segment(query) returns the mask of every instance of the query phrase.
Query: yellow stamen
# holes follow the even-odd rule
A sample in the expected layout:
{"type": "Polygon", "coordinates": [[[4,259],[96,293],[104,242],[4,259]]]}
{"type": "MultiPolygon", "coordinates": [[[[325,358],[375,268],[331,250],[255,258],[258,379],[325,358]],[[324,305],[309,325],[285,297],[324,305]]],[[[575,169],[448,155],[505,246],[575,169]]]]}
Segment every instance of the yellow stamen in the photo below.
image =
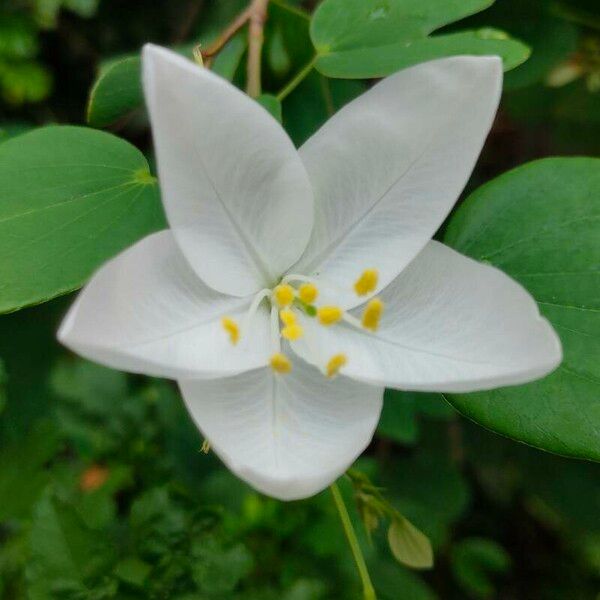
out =
{"type": "Polygon", "coordinates": [[[288,340],[296,340],[303,336],[303,328],[298,324],[296,316],[293,311],[287,308],[280,311],[279,315],[281,320],[286,326],[282,328],[281,333],[282,337],[288,340]]]}
{"type": "Polygon", "coordinates": [[[301,285],[298,291],[299,298],[306,304],[312,304],[317,298],[319,293],[318,289],[314,284],[310,283],[306,283],[301,285]]]}
{"type": "Polygon", "coordinates": [[[366,295],[372,292],[377,288],[378,280],[378,271],[375,269],[366,269],[361,275],[354,285],[354,289],[357,295],[362,296],[366,295]]]}
{"type": "Polygon", "coordinates": [[[343,311],[340,307],[334,306],[323,306],[317,309],[317,316],[319,321],[322,325],[329,326],[336,323],[342,319],[343,315],[343,311]]]}
{"type": "Polygon", "coordinates": [[[372,331],[376,331],[379,325],[379,322],[384,309],[384,303],[378,298],[372,298],[367,305],[362,316],[362,323],[363,327],[372,331]]]}
{"type": "Polygon", "coordinates": [[[231,343],[234,345],[238,343],[240,336],[240,332],[238,324],[230,317],[223,317],[221,321],[222,326],[229,335],[231,343]]]}
{"type": "Polygon", "coordinates": [[[281,320],[285,325],[289,326],[297,324],[297,320],[296,316],[292,310],[288,309],[282,309],[279,314],[281,320]]]}
{"type": "Polygon", "coordinates": [[[273,370],[278,373],[283,374],[289,373],[292,369],[292,364],[285,354],[279,352],[272,355],[270,361],[270,365],[273,370]]]}
{"type": "Polygon", "coordinates": [[[339,372],[341,368],[347,364],[347,356],[341,353],[333,356],[331,358],[328,362],[326,368],[327,377],[331,378],[336,376],[339,372]]]}
{"type": "Polygon", "coordinates": [[[298,339],[302,337],[304,332],[302,327],[297,324],[291,324],[293,325],[288,325],[281,330],[281,334],[283,338],[293,341],[298,339]]]}
{"type": "Polygon", "coordinates": [[[280,284],[274,288],[273,293],[273,297],[278,305],[281,307],[286,307],[292,304],[295,296],[295,292],[293,287],[288,284],[280,284]]]}

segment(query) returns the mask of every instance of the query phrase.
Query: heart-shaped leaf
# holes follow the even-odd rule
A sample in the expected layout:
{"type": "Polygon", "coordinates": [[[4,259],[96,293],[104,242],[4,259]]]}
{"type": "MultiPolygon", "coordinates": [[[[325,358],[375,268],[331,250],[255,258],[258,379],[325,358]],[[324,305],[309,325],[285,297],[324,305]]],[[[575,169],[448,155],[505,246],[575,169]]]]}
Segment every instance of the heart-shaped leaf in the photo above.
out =
{"type": "Polygon", "coordinates": [[[561,338],[564,354],[563,364],[553,373],[539,382],[478,393],[451,395],[448,399],[459,411],[488,428],[542,449],[569,456],[600,460],[600,260],[600,158],[552,158],[532,162],[503,175],[474,192],[452,217],[444,241],[461,252],[499,267],[527,288],[537,301],[541,312],[552,324],[561,338]]]}
{"type": "Polygon", "coordinates": [[[529,55],[528,47],[499,30],[489,28],[434,36],[429,35],[443,26],[483,10],[493,3],[489,0],[325,0],[316,11],[311,24],[311,37],[317,52],[316,68],[329,77],[352,78],[369,78],[386,76],[400,69],[432,59],[463,54],[482,55],[498,55],[503,58],[505,70],[512,69],[526,60],[529,55]]]}
{"type": "Polygon", "coordinates": [[[53,126],[23,134],[0,145],[0,313],[9,312],[28,305],[38,303],[80,287],[95,269],[106,260],[145,235],[160,228],[164,222],[155,178],[150,174],[148,164],[141,152],[127,142],[107,133],[81,127],[53,126]]]}

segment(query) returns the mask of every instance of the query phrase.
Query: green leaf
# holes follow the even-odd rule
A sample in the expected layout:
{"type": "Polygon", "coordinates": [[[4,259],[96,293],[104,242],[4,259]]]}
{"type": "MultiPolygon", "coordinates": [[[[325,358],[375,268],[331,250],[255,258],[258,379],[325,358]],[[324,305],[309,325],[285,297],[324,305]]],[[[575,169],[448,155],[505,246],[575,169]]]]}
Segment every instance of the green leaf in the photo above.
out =
{"type": "Polygon", "coordinates": [[[12,311],[28,305],[42,302],[80,287],[97,267],[123,249],[147,234],[161,228],[164,222],[155,178],[151,176],[146,159],[136,148],[115,136],[86,128],[54,126],[41,129],[19,136],[0,145],[0,313],[12,311]]]}
{"type": "Polygon", "coordinates": [[[127,391],[127,381],[124,373],[103,367],[84,360],[63,360],[58,362],[51,375],[50,384],[52,390],[57,396],[79,404],[90,414],[106,417],[115,411],[126,401],[127,391]]]}
{"type": "Polygon", "coordinates": [[[0,16],[0,58],[19,59],[23,59],[32,58],[38,52],[38,44],[35,29],[29,19],[25,18],[21,15],[9,13],[2,13],[0,16]]]}
{"type": "Polygon", "coordinates": [[[33,13],[38,25],[43,28],[52,28],[56,26],[57,22],[58,14],[61,8],[62,0],[33,0],[33,13]]]}
{"type": "Polygon", "coordinates": [[[420,442],[413,451],[406,455],[395,455],[380,474],[378,481],[386,491],[386,495],[395,507],[428,536],[434,548],[438,548],[448,540],[450,527],[464,515],[469,503],[470,493],[466,480],[452,456],[454,451],[447,424],[443,422],[430,421],[424,424],[420,442]]]}
{"type": "Polygon", "coordinates": [[[0,143],[4,142],[11,138],[15,137],[32,129],[34,127],[28,123],[22,122],[17,121],[15,122],[6,122],[0,123],[0,143]]]}
{"type": "Polygon", "coordinates": [[[369,572],[376,590],[378,600],[440,600],[434,592],[417,574],[407,569],[400,567],[393,559],[383,556],[379,556],[377,560],[373,560],[368,564],[369,572]]]}
{"type": "MultiPolygon", "coordinates": [[[[547,14],[535,14],[528,18],[513,18],[509,21],[514,24],[514,32],[520,36],[532,49],[531,57],[521,66],[510,73],[506,77],[506,88],[513,89],[531,85],[544,79],[550,70],[563,60],[567,59],[577,49],[578,34],[577,29],[571,24],[547,14]]],[[[528,3],[518,2],[521,7],[531,7],[528,3]]]]}
{"type": "Polygon", "coordinates": [[[488,0],[325,0],[315,12],[311,25],[311,37],[317,52],[316,68],[322,73],[330,77],[347,78],[364,78],[383,77],[403,68],[436,58],[466,54],[482,55],[497,54],[503,58],[505,71],[511,69],[525,61],[529,55],[529,49],[519,41],[512,39],[502,31],[488,28],[429,37],[431,33],[443,26],[487,8],[492,2],[488,0]]]}
{"type": "Polygon", "coordinates": [[[276,84],[281,84],[287,79],[298,71],[312,59],[314,53],[310,39],[309,31],[310,19],[309,15],[303,11],[291,6],[282,0],[271,0],[269,4],[267,21],[265,25],[265,36],[264,51],[267,80],[275,80],[276,84]]]}
{"type": "Polygon", "coordinates": [[[88,18],[92,17],[96,13],[98,6],[100,0],[63,0],[63,6],[68,9],[75,13],[84,18],[88,18]]]}
{"type": "Polygon", "coordinates": [[[109,66],[101,70],[100,74],[90,92],[87,109],[87,121],[91,126],[100,128],[109,125],[142,105],[143,101],[143,95],[141,79],[141,60],[139,56],[134,56],[111,62],[109,66]]]}
{"type": "Polygon", "coordinates": [[[51,416],[54,400],[47,384],[50,370],[59,352],[63,350],[56,341],[56,330],[68,307],[66,298],[62,298],[31,309],[0,316],[0,355],[5,365],[7,374],[6,389],[6,406],[0,420],[0,447],[22,443],[23,438],[34,428],[37,421],[51,416]]]}
{"type": "Polygon", "coordinates": [[[228,548],[214,536],[206,536],[194,542],[192,546],[193,565],[192,570],[192,575],[200,591],[210,594],[227,594],[234,591],[239,581],[251,571],[253,564],[252,556],[243,544],[238,544],[228,548]]]}
{"type": "Polygon", "coordinates": [[[33,0],[33,9],[36,19],[41,27],[48,28],[52,28],[56,27],[60,10],[64,7],[84,18],[88,18],[94,15],[98,7],[99,0],[33,0]]]}
{"type": "Polygon", "coordinates": [[[282,109],[280,101],[274,96],[269,94],[262,94],[256,99],[275,119],[281,123],[282,119],[282,109]]]}
{"type": "MultiPolygon", "coordinates": [[[[96,488],[84,489],[77,504],[78,513],[85,525],[93,529],[101,530],[106,528],[114,521],[117,511],[116,494],[132,484],[131,470],[128,466],[116,464],[106,468],[107,479],[96,488]]],[[[80,475],[80,487],[85,472],[80,475]]],[[[93,465],[91,469],[98,469],[98,465],[93,465]]]]}
{"type": "Polygon", "coordinates": [[[45,68],[34,62],[17,62],[13,63],[0,64],[0,88],[2,95],[6,102],[12,105],[17,106],[27,103],[33,103],[42,101],[47,97],[51,90],[52,80],[51,76],[45,68]]]}
{"type": "Polygon", "coordinates": [[[47,493],[42,498],[35,509],[30,535],[31,557],[27,566],[28,598],[35,600],[43,600],[55,598],[66,591],[84,593],[89,586],[93,589],[94,580],[114,558],[114,550],[100,531],[88,529],[70,506],[59,501],[47,493]]]}
{"type": "Polygon", "coordinates": [[[335,111],[362,93],[365,89],[363,82],[348,80],[329,80],[314,70],[306,78],[284,101],[283,108],[283,123],[286,130],[294,142],[298,147],[320,128],[335,111]]]}
{"type": "Polygon", "coordinates": [[[378,427],[378,434],[391,439],[402,444],[413,444],[417,441],[419,434],[419,417],[423,415],[435,419],[449,419],[456,413],[441,394],[408,392],[403,392],[396,390],[388,389],[385,393],[384,405],[378,427]]]}
{"type": "Polygon", "coordinates": [[[494,596],[495,586],[489,575],[495,573],[504,573],[509,570],[511,563],[510,557],[501,545],[490,539],[478,538],[468,538],[461,541],[452,548],[451,563],[454,575],[463,588],[472,596],[479,598],[488,598],[494,596]]]}
{"type": "Polygon", "coordinates": [[[140,588],[144,585],[151,571],[151,567],[147,563],[136,557],[128,557],[121,561],[115,568],[115,574],[123,581],[135,587],[140,588]]]}
{"type": "MultiPolygon", "coordinates": [[[[87,108],[87,121],[91,126],[99,128],[108,126],[133,111],[143,106],[143,95],[141,79],[141,57],[137,54],[111,62],[101,70],[99,75],[91,90],[87,108]]],[[[246,47],[245,37],[238,35],[232,39],[216,58],[212,67],[214,72],[229,80],[233,78],[246,47]]],[[[193,45],[180,49],[181,54],[192,59],[193,45]]]]}
{"type": "Polygon", "coordinates": [[[458,210],[450,221],[445,237],[446,242],[461,252],[499,267],[527,288],[537,301],[541,312],[552,324],[561,338],[564,354],[563,363],[554,373],[540,381],[521,386],[470,394],[451,395],[448,399],[462,413],[487,428],[545,450],[568,456],[600,460],[600,440],[598,433],[600,418],[600,214],[600,160],[592,158],[553,158],[535,161],[502,175],[473,193],[458,210]]]}
{"type": "Polygon", "coordinates": [[[5,384],[6,380],[6,374],[4,364],[0,359],[0,416],[3,411],[6,404],[5,384]]]}
{"type": "Polygon", "coordinates": [[[431,545],[428,538],[403,516],[397,515],[393,520],[388,530],[388,540],[390,548],[395,558],[401,563],[412,568],[427,569],[433,567],[433,553],[431,545]]]}
{"type": "Polygon", "coordinates": [[[0,522],[10,519],[27,518],[33,505],[37,501],[48,481],[50,475],[45,467],[45,463],[53,457],[59,446],[59,441],[56,429],[51,423],[43,421],[38,423],[34,429],[23,438],[3,448],[0,454],[0,504],[0,522]]]}
{"type": "Polygon", "coordinates": [[[186,515],[182,508],[173,501],[165,487],[146,490],[133,504],[131,508],[130,523],[139,541],[141,552],[156,555],[167,554],[173,545],[182,538],[186,530],[186,515]]]}

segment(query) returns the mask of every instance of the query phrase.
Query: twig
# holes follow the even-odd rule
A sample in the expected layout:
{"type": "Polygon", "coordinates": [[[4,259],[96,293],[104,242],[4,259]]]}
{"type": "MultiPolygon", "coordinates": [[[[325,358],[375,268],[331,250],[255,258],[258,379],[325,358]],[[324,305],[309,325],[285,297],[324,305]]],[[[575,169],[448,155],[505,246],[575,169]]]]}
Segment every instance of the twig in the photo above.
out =
{"type": "Polygon", "coordinates": [[[248,49],[247,74],[247,93],[252,97],[258,97],[261,92],[261,57],[264,38],[264,26],[267,16],[267,8],[269,0],[253,0],[249,7],[250,16],[248,49]]]}
{"type": "Polygon", "coordinates": [[[201,52],[204,62],[207,67],[210,67],[212,60],[223,48],[236,33],[250,20],[252,5],[251,5],[240,13],[232,22],[210,46],[201,52]]]}

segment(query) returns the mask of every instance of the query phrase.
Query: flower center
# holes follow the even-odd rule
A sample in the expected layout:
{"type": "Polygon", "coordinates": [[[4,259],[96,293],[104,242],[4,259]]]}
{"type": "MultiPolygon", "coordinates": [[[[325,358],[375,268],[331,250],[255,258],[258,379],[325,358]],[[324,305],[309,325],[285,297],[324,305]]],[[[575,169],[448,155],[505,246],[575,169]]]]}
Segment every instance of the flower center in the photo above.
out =
{"type": "MultiPolygon", "coordinates": [[[[345,311],[339,305],[318,305],[319,290],[315,281],[302,275],[287,275],[272,290],[264,289],[256,294],[241,324],[229,316],[224,316],[221,321],[222,327],[234,346],[248,331],[251,320],[262,302],[267,300],[270,304],[271,342],[272,350],[270,365],[274,372],[281,374],[289,373],[292,369],[292,363],[289,357],[282,352],[281,339],[295,341],[304,338],[310,352],[316,357],[316,362],[325,376],[330,378],[335,377],[349,361],[345,353],[337,353],[329,357],[321,357],[319,349],[311,347],[299,319],[300,314],[313,319],[321,326],[330,327],[342,322],[364,331],[376,332],[384,309],[384,304],[381,299],[374,297],[365,306],[360,320],[345,311]]],[[[353,289],[357,296],[365,296],[376,290],[378,282],[378,273],[376,269],[368,269],[363,272],[353,284],[353,289]]]]}

